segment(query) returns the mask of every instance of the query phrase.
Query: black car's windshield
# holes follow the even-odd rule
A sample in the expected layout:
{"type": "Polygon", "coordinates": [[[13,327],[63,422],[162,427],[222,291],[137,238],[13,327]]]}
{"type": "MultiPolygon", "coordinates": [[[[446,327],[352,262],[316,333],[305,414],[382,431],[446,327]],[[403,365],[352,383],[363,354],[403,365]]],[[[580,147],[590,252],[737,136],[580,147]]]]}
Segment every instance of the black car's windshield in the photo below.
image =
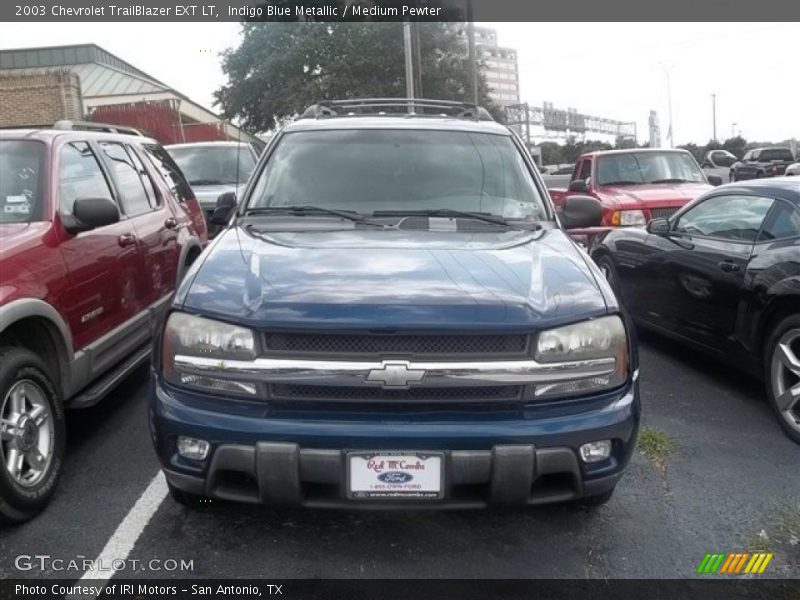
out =
{"type": "Polygon", "coordinates": [[[43,219],[43,183],[45,147],[41,142],[22,140],[0,140],[0,223],[26,223],[43,219]]]}
{"type": "Polygon", "coordinates": [[[784,161],[793,162],[794,159],[789,148],[775,148],[769,149],[762,150],[759,159],[764,162],[777,161],[784,161]]]}
{"type": "Polygon", "coordinates": [[[167,147],[168,151],[180,168],[190,185],[215,185],[245,183],[255,167],[255,161],[249,148],[245,143],[238,145],[192,145],[167,147]]]}
{"type": "Polygon", "coordinates": [[[705,176],[692,156],[681,152],[630,152],[632,153],[612,154],[598,157],[596,170],[597,184],[601,186],[614,185],[627,185],[656,183],[705,182],[705,176]]]}
{"type": "Polygon", "coordinates": [[[508,136],[458,131],[357,129],[287,133],[271,157],[267,168],[258,180],[248,207],[310,206],[368,214],[390,211],[394,213],[447,209],[496,215],[508,219],[547,219],[544,202],[518,149],[508,136]]]}

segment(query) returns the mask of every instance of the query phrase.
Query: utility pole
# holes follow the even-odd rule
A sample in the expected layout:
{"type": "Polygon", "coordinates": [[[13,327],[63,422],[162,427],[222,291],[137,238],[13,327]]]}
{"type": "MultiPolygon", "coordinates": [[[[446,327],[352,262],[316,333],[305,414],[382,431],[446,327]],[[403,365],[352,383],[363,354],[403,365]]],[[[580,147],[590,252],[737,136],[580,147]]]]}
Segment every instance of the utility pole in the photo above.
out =
{"type": "Polygon", "coordinates": [[[412,24],[412,43],[414,63],[414,85],[415,97],[420,98],[424,98],[424,92],[422,84],[421,52],[420,31],[420,23],[415,20],[412,24]]]}
{"type": "Polygon", "coordinates": [[[468,41],[468,59],[470,67],[470,83],[472,95],[472,100],[477,106],[478,102],[478,78],[476,58],[475,38],[473,16],[473,11],[472,0],[466,0],[467,31],[468,41]]]}
{"type": "Polygon", "coordinates": [[[663,63],[659,63],[664,71],[666,78],[668,102],[668,111],[669,123],[667,136],[669,139],[669,147],[674,147],[674,129],[673,125],[672,100],[670,74],[668,69],[663,63]]]}
{"type": "MultiPolygon", "coordinates": [[[[410,22],[407,20],[403,22],[404,45],[405,65],[406,94],[407,98],[412,99],[414,98],[414,80],[413,57],[412,48],[411,27],[410,22]]],[[[410,104],[409,108],[412,113],[413,111],[413,105],[410,104]]]]}
{"type": "Polygon", "coordinates": [[[717,141],[716,115],[716,94],[712,92],[711,96],[712,100],[712,112],[713,134],[712,140],[717,141]]]}
{"type": "Polygon", "coordinates": [[[738,124],[737,122],[733,122],[731,125],[731,138],[736,137],[735,130],[735,129],[738,124]]]}

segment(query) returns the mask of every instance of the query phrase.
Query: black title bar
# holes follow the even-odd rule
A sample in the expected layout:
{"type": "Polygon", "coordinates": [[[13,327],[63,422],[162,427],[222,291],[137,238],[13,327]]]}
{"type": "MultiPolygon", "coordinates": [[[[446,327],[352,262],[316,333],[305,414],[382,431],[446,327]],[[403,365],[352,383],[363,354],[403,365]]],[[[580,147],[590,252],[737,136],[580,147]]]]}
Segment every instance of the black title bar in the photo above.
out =
{"type": "Polygon", "coordinates": [[[494,600],[530,600],[534,598],[552,600],[584,598],[594,600],[612,600],[642,598],[650,600],[679,600],[688,599],[709,600],[732,600],[745,599],[796,600],[800,595],[800,583],[796,580],[727,578],[715,576],[704,579],[682,580],[506,580],[481,579],[465,580],[396,579],[258,580],[236,579],[223,580],[201,579],[114,579],[110,580],[0,579],[0,600],[12,599],[96,598],[100,600],[148,600],[152,599],[195,600],[220,599],[243,600],[267,599],[306,600],[324,599],[373,600],[494,600]]]}
{"type": "Polygon", "coordinates": [[[795,0],[653,0],[390,0],[204,0],[201,4],[194,0],[183,0],[186,4],[165,0],[1,0],[0,5],[0,21],[53,22],[83,21],[204,22],[256,20],[261,21],[466,21],[471,10],[473,22],[522,22],[589,21],[593,22],[694,21],[800,21],[800,1],[795,0]]]}

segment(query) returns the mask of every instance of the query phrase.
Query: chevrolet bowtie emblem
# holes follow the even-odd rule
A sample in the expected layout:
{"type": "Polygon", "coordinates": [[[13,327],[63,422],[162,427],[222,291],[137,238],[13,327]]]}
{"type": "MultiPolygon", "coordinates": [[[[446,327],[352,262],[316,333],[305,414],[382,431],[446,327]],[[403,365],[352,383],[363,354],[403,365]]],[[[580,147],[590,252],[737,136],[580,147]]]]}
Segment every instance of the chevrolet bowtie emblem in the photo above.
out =
{"type": "Polygon", "coordinates": [[[421,382],[425,375],[425,370],[415,369],[411,369],[408,362],[383,362],[383,366],[378,369],[373,369],[368,372],[366,379],[367,382],[380,382],[384,388],[408,388],[410,384],[421,382]]]}

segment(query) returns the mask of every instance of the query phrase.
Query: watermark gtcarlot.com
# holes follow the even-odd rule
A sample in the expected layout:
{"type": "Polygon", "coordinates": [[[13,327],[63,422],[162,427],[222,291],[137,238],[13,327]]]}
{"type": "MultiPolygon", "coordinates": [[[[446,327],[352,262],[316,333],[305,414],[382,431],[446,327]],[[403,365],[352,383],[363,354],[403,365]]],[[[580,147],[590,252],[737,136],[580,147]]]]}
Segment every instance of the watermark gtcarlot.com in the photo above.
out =
{"type": "Polygon", "coordinates": [[[194,572],[194,563],[193,559],[152,558],[144,560],[135,558],[115,559],[109,559],[105,558],[93,559],[79,555],[73,558],[61,558],[46,554],[23,554],[15,557],[14,562],[15,568],[20,571],[73,572],[148,572],[194,572]]]}

